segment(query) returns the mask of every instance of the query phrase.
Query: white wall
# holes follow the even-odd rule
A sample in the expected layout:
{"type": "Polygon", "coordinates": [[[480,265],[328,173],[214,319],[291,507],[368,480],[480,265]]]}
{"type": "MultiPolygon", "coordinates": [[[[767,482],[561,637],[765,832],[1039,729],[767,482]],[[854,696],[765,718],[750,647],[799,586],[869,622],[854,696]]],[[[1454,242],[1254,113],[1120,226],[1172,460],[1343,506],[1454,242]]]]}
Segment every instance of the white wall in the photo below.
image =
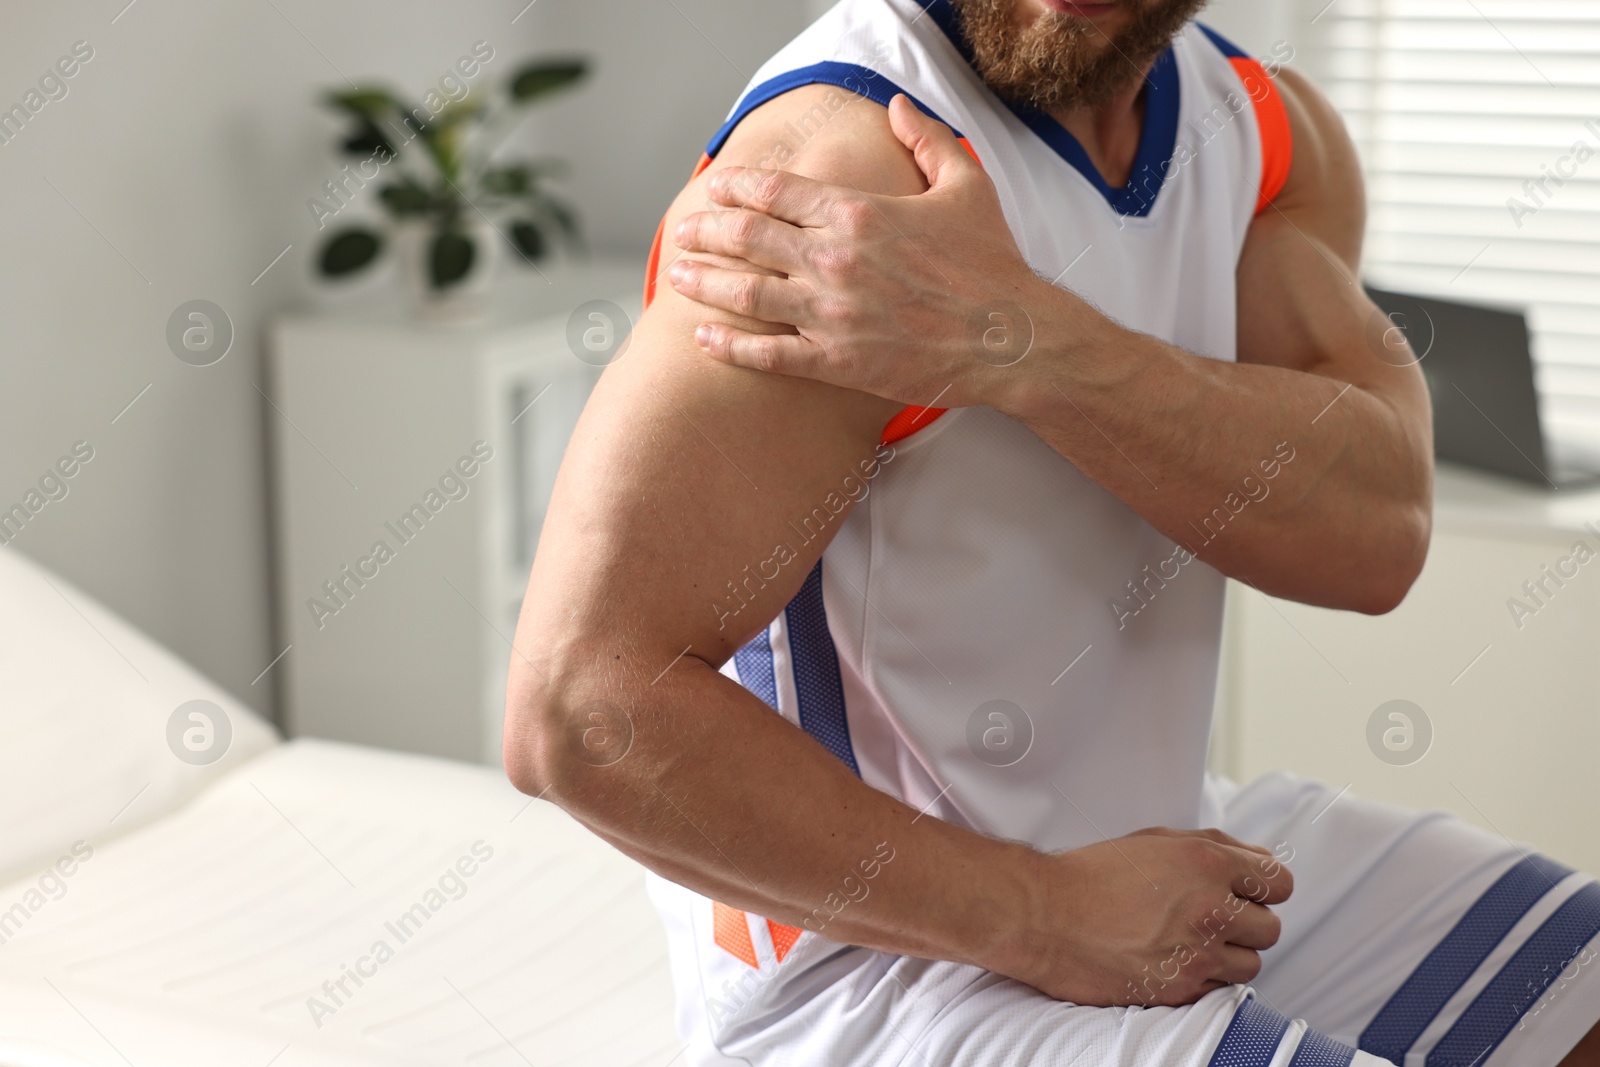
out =
{"type": "Polygon", "coordinates": [[[1298,10],[1304,5],[1298,0],[1212,0],[1199,16],[1202,21],[1253,55],[1269,55],[1278,41],[1287,41],[1292,45],[1305,35],[1309,23],[1298,10]]]}
{"type": "Polygon", "coordinates": [[[94,56],[0,153],[0,248],[0,505],[9,508],[79,439],[90,442],[96,456],[6,549],[35,556],[120,611],[253,706],[269,708],[271,677],[250,684],[278,651],[271,637],[264,434],[292,431],[261,400],[260,337],[270,312],[308,298],[317,233],[305,201],[338,167],[329,146],[337,126],[315,103],[321,89],[374,76],[419,92],[481,38],[497,50],[483,78],[500,78],[517,57],[573,49],[596,58],[593,83],[551,108],[543,148],[573,159],[573,181],[598,248],[642,252],[663,208],[754,66],[804,22],[803,0],[684,0],[646,5],[612,0],[524,7],[525,0],[455,0],[451,3],[285,0],[243,4],[161,0],[97,0],[89,4],[20,6],[9,12],[0,50],[0,108],[21,101],[38,76],[82,39],[94,56]],[[166,348],[165,322],[179,304],[197,297],[219,303],[232,317],[237,337],[227,358],[208,369],[184,365],[166,348]],[[292,249],[259,282],[251,282],[288,245],[292,249]]]}
{"type": "Polygon", "coordinates": [[[534,139],[561,146],[575,161],[572,195],[583,212],[597,250],[620,252],[646,251],[667,205],[684,184],[704,148],[760,64],[810,22],[806,0],[682,0],[642,3],[637,0],[585,0],[581,3],[545,3],[530,11],[541,47],[596,55],[600,67],[590,88],[554,104],[528,124],[534,139]]]}

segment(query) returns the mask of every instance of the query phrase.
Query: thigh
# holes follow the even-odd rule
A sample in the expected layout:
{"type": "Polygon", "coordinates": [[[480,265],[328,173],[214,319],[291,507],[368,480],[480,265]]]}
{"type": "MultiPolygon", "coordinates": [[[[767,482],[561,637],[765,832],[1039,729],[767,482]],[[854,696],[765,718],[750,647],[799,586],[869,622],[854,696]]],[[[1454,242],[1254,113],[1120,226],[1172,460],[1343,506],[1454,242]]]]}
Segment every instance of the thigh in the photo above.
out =
{"type": "Polygon", "coordinates": [[[1369,801],[1288,774],[1272,774],[1222,798],[1222,828],[1238,837],[1278,848],[1296,877],[1295,893],[1276,910],[1284,923],[1281,943],[1266,954],[1255,987],[1264,1001],[1285,1014],[1301,1016],[1330,1037],[1406,1067],[1554,1067],[1600,1017],[1600,887],[1594,879],[1443,812],[1419,812],[1369,801]]]}
{"type": "Polygon", "coordinates": [[[833,971],[808,1000],[776,1018],[768,1014],[761,1026],[724,1040],[717,1063],[740,1063],[763,1067],[1121,1067],[1381,1067],[1381,1061],[1344,1046],[1273,1010],[1250,987],[1237,986],[1215,991],[1194,1004],[1179,1008],[1097,1008],[1056,1001],[1025,985],[978,968],[945,962],[895,957],[859,950],[847,974],[838,971],[839,958],[828,961],[833,971]]]}

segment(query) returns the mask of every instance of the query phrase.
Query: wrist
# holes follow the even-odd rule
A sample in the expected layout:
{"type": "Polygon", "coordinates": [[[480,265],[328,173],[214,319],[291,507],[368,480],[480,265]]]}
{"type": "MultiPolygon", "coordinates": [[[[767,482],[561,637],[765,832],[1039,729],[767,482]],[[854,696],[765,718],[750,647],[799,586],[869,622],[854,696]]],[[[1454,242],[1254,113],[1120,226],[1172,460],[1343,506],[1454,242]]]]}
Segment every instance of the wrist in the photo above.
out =
{"type": "Polygon", "coordinates": [[[992,896],[989,905],[997,921],[981,923],[982,940],[974,948],[970,962],[1001,974],[1026,982],[1043,971],[1045,947],[1039,934],[1047,926],[1046,919],[1051,906],[1049,898],[1048,856],[1020,843],[1004,842],[1004,852],[990,868],[992,896]]]}
{"type": "Polygon", "coordinates": [[[1104,377],[1102,365],[1106,354],[1120,349],[1115,336],[1124,329],[1075,294],[1036,276],[1019,301],[1027,316],[1032,335],[1028,354],[1011,366],[996,369],[989,405],[1026,424],[1060,408],[1063,394],[1074,397],[1104,377]]]}

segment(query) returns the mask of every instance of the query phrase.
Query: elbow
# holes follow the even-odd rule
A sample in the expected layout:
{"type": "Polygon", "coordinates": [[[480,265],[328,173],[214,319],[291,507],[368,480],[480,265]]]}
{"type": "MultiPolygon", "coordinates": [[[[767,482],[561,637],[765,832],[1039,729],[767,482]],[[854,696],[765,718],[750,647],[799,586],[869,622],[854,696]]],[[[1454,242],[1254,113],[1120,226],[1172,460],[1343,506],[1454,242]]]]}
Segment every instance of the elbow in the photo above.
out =
{"type": "Polygon", "coordinates": [[[551,681],[552,664],[547,663],[540,669],[515,657],[508,674],[502,742],[502,760],[507,777],[518,790],[532,796],[560,796],[569,794],[574,772],[569,744],[565,744],[571,714],[568,710],[575,685],[551,681]]]}
{"type": "Polygon", "coordinates": [[[1399,607],[1410,589],[1411,582],[1400,579],[1376,584],[1352,605],[1353,609],[1363,614],[1374,616],[1386,615],[1399,607]]]}
{"type": "Polygon", "coordinates": [[[519,791],[532,796],[541,796],[552,790],[563,773],[559,756],[551,740],[560,732],[553,724],[559,716],[554,695],[536,681],[525,677],[528,672],[513,667],[508,683],[502,740],[502,762],[508,778],[519,791]]]}
{"type": "Polygon", "coordinates": [[[1431,538],[1431,508],[1419,506],[1407,510],[1400,518],[1395,531],[1382,550],[1378,566],[1371,568],[1369,580],[1363,584],[1362,595],[1353,606],[1356,611],[1374,616],[1389,614],[1401,605],[1422,572],[1431,538]]]}
{"type": "Polygon", "coordinates": [[[552,800],[574,814],[615,791],[617,781],[601,782],[595,775],[611,767],[630,751],[633,740],[633,721],[616,701],[593,698],[604,686],[592,671],[545,657],[537,667],[526,661],[514,662],[508,674],[507,695],[501,758],[508,778],[523,793],[552,800]]]}

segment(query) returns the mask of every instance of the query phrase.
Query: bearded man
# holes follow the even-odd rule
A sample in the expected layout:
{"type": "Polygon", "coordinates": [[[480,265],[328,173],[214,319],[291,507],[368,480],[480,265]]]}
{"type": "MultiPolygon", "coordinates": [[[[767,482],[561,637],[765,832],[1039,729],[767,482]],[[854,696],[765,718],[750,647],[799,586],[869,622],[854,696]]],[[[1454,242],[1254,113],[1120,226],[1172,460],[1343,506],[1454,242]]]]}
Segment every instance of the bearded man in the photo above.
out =
{"type": "Polygon", "coordinates": [[[1197,0],[843,0],[760,70],[664,221],[646,283],[649,308],[594,393],[566,454],[524,601],[508,690],[505,765],[520,789],[553,801],[646,867],[667,927],[688,1064],[1190,1067],[1598,1064],[1600,884],[1447,815],[1410,813],[1281,773],[1241,786],[1205,773],[1227,575],[1279,597],[1373,614],[1396,607],[1421,570],[1430,533],[1432,465],[1429,402],[1413,356],[1357,284],[1365,204],[1354,150],[1335,113],[1307,80],[1254,61],[1192,19],[1197,0]]]}

